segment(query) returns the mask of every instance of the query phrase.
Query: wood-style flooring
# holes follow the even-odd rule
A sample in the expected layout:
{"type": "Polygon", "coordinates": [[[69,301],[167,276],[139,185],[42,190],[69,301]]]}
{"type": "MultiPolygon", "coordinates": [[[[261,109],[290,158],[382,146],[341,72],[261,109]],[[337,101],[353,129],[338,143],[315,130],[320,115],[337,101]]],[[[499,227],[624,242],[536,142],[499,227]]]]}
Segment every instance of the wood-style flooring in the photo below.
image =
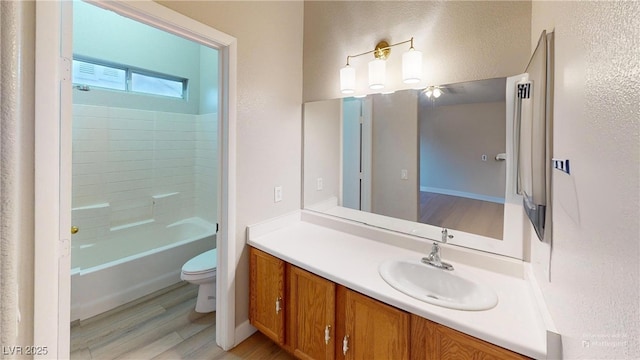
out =
{"type": "Polygon", "coordinates": [[[420,192],[420,222],[440,227],[458,230],[502,240],[503,239],[504,209],[504,205],[491,202],[461,197],[425,192],[420,192]]]}
{"type": "Polygon", "coordinates": [[[227,353],[216,345],[215,332],[215,313],[201,314],[194,311],[198,287],[192,284],[182,282],[89,319],[73,323],[71,327],[71,359],[133,359],[137,360],[156,359],[205,359],[228,360],[253,359],[288,360],[295,359],[259,332],[255,334],[227,353]]]}

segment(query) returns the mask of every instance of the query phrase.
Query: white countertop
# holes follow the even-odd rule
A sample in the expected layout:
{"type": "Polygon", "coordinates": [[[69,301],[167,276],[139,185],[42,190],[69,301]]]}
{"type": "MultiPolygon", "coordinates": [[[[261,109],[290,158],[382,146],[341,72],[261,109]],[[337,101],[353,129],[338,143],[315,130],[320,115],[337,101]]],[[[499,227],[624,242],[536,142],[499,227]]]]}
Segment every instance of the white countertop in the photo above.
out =
{"type": "Polygon", "coordinates": [[[547,359],[546,329],[528,282],[523,279],[484,270],[444,259],[455,267],[454,274],[488,285],[497,293],[499,300],[498,305],[492,309],[483,311],[466,311],[449,309],[420,301],[404,294],[388,285],[378,273],[378,265],[387,259],[421,259],[425,254],[346,233],[300,220],[292,221],[281,221],[274,223],[268,223],[250,226],[248,244],[294,265],[361,293],[393,306],[510,350],[538,359],[547,359]]]}

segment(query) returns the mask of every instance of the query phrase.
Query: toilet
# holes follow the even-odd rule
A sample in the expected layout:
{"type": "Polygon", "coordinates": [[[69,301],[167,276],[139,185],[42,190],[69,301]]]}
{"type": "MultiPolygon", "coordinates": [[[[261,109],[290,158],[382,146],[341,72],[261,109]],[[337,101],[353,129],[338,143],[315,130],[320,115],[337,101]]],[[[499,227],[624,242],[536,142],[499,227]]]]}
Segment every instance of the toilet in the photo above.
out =
{"type": "Polygon", "coordinates": [[[212,249],[194,257],[185,263],[182,268],[181,279],[188,282],[199,285],[197,300],[195,311],[201,313],[206,313],[215,311],[216,307],[216,280],[217,258],[217,249],[212,249]]]}

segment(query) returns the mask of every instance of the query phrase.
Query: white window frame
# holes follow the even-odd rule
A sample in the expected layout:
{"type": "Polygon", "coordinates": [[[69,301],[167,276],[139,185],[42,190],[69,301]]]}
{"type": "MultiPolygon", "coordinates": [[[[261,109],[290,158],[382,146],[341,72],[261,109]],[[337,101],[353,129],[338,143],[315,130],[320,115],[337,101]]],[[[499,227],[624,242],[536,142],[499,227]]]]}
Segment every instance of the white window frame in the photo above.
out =
{"type": "Polygon", "coordinates": [[[90,87],[96,87],[102,89],[113,91],[123,91],[129,93],[143,94],[145,95],[167,97],[165,98],[188,100],[188,89],[189,79],[172,75],[159,73],[151,70],[133,67],[122,64],[117,64],[105,61],[78,56],[74,56],[72,61],[77,61],[85,63],[109,68],[124,71],[125,75],[123,90],[83,83],[72,79],[73,84],[79,86],[87,85],[90,87]],[[133,75],[136,74],[163,80],[173,81],[181,84],[182,87],[180,96],[171,96],[136,90],[133,89],[133,75]]]}

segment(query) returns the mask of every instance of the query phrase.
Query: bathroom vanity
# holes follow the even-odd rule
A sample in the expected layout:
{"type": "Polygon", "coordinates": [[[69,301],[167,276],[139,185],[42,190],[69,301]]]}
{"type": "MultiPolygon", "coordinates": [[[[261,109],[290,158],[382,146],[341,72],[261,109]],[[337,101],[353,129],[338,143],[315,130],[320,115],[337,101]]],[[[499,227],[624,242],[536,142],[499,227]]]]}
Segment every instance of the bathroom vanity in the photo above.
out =
{"type": "Polygon", "coordinates": [[[457,310],[424,302],[398,291],[385,282],[379,274],[379,265],[391,259],[407,260],[424,258],[431,244],[423,239],[413,238],[303,210],[294,214],[249,227],[248,234],[250,249],[250,322],[260,331],[300,359],[443,359],[492,358],[501,359],[546,358],[555,353],[544,317],[546,311],[536,295],[521,262],[463,249],[443,248],[443,258],[454,265],[453,275],[490,286],[498,296],[498,304],[491,309],[480,311],[457,310]]]}

